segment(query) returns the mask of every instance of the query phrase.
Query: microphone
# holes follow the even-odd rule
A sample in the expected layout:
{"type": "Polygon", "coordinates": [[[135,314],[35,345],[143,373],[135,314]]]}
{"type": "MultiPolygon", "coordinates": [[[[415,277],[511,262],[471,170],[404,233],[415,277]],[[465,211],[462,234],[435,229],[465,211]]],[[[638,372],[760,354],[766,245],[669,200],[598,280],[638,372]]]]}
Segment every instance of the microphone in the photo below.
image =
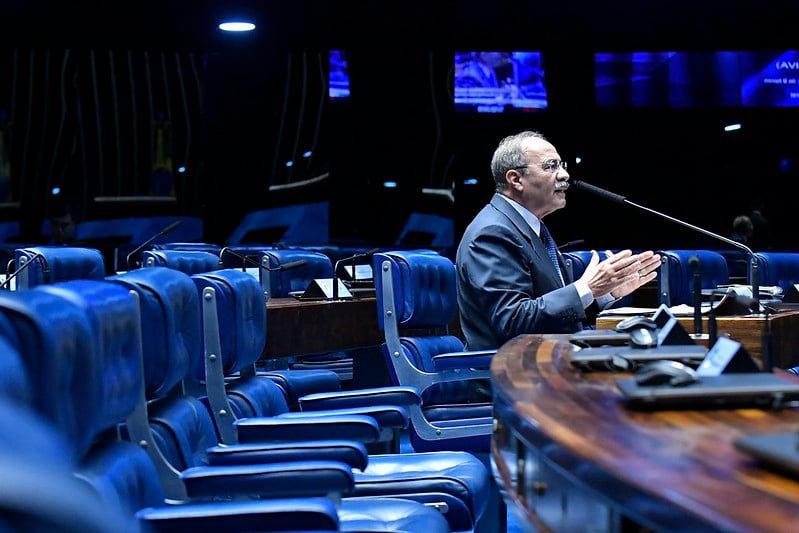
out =
{"type": "Polygon", "coordinates": [[[126,260],[126,266],[129,271],[131,267],[131,258],[143,250],[158,238],[170,232],[180,225],[182,221],[177,219],[159,232],[135,248],[127,255],[126,260]]]}
{"type": "Polygon", "coordinates": [[[573,247],[580,246],[581,246],[585,243],[585,239],[580,239],[576,240],[570,241],[558,246],[558,250],[562,251],[567,250],[573,247]]]}
{"type": "Polygon", "coordinates": [[[338,299],[339,294],[338,287],[338,275],[339,265],[347,261],[352,261],[352,281],[355,281],[356,277],[355,266],[355,262],[357,259],[369,257],[373,255],[379,251],[379,248],[374,248],[365,252],[357,253],[350,257],[340,259],[335,263],[334,268],[332,294],[333,299],[338,299]]]}
{"type": "Polygon", "coordinates": [[[660,212],[627,200],[625,197],[608,191],[576,179],[571,179],[571,185],[577,188],[594,194],[613,202],[626,204],[645,211],[698,232],[727,244],[745,251],[749,259],[751,270],[751,284],[753,296],[753,300],[750,311],[756,314],[760,314],[759,288],[758,283],[759,279],[758,264],[753,251],[747,246],[739,242],[720,235],[660,212]]]}
{"type": "Polygon", "coordinates": [[[44,256],[39,252],[37,252],[26,262],[11,274],[6,277],[2,284],[0,284],[0,289],[9,289],[11,280],[15,278],[19,274],[28,268],[36,259],[40,259],[43,263],[43,284],[49,284],[50,272],[49,265],[44,256]]]}
{"type": "Polygon", "coordinates": [[[702,335],[702,322],[701,303],[702,299],[701,290],[701,281],[700,262],[697,256],[695,255],[689,258],[689,265],[693,272],[693,292],[694,314],[694,331],[696,335],[702,335]]]}
{"type": "Polygon", "coordinates": [[[242,260],[242,265],[249,264],[267,271],[282,271],[291,269],[305,265],[307,261],[303,259],[298,260],[285,263],[276,267],[269,267],[258,262],[249,257],[234,250],[228,247],[223,247],[221,250],[219,255],[221,264],[224,253],[228,253],[242,260]]]}

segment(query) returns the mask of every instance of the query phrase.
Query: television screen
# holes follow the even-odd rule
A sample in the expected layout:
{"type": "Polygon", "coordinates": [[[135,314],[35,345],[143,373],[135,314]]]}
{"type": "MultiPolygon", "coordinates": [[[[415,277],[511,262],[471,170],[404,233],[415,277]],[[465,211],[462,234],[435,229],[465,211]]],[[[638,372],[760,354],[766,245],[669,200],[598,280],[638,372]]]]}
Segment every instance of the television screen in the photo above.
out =
{"type": "Polygon", "coordinates": [[[454,75],[454,98],[455,110],[460,112],[501,113],[530,112],[547,108],[548,103],[541,52],[531,51],[515,51],[511,52],[489,51],[455,52],[454,75]]]}
{"type": "Polygon", "coordinates": [[[713,51],[709,52],[645,52],[595,53],[595,80],[596,102],[598,106],[656,107],[673,108],[738,107],[799,107],[799,51],[713,51]]]}
{"type": "Polygon", "coordinates": [[[330,50],[329,61],[329,96],[330,100],[347,100],[350,96],[350,82],[346,52],[339,50],[330,50]]]}

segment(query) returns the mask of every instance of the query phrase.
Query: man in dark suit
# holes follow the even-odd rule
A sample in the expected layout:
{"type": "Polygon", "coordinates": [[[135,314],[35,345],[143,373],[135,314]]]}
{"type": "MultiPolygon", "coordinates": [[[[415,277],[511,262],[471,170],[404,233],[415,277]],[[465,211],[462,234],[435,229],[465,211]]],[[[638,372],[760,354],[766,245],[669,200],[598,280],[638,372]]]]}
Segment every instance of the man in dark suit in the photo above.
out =
{"type": "Polygon", "coordinates": [[[661,257],[651,251],[634,254],[629,250],[603,253],[604,259],[595,251],[583,275],[577,280],[572,280],[542,222],[545,216],[565,206],[569,175],[555,147],[539,132],[525,131],[502,139],[494,153],[491,165],[496,191],[490,202],[479,212],[466,229],[458,248],[456,258],[460,318],[468,350],[497,348],[515,336],[525,333],[573,333],[592,323],[597,312],[656,278],[661,257]]]}

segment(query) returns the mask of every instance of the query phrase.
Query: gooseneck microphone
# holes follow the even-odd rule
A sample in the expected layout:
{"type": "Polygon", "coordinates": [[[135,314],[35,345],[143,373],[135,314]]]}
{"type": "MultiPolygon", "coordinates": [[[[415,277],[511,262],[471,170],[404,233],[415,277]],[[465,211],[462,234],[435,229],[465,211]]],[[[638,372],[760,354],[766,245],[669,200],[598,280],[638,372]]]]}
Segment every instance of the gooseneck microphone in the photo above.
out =
{"type": "Polygon", "coordinates": [[[694,333],[697,335],[702,335],[703,329],[701,307],[702,296],[701,291],[701,275],[699,258],[695,255],[694,255],[689,258],[688,263],[692,270],[693,274],[693,294],[694,316],[694,333]]]}
{"type": "Polygon", "coordinates": [[[299,267],[304,265],[308,262],[303,259],[289,262],[273,267],[269,267],[258,262],[249,257],[234,250],[228,247],[223,247],[220,251],[219,258],[220,256],[220,264],[225,253],[228,253],[242,260],[242,268],[244,269],[246,264],[249,264],[269,272],[287,270],[299,267]]]}
{"type": "Polygon", "coordinates": [[[176,220],[135,248],[126,256],[126,267],[129,271],[131,267],[131,258],[143,250],[158,238],[170,232],[180,225],[183,222],[180,220],[176,220]]]}
{"type": "Polygon", "coordinates": [[[356,277],[355,270],[355,262],[357,259],[369,257],[373,255],[379,251],[379,248],[374,248],[364,252],[358,253],[346,258],[339,259],[334,266],[332,293],[332,298],[337,300],[339,296],[338,283],[338,275],[339,265],[348,261],[352,261],[352,278],[354,282],[356,277]]]}
{"type": "Polygon", "coordinates": [[[750,311],[756,314],[760,314],[759,277],[758,264],[753,251],[747,246],[739,242],[681,220],[660,212],[627,200],[625,197],[608,191],[576,179],[571,179],[571,185],[578,189],[589,192],[613,202],[625,204],[645,211],[698,232],[715,239],[745,251],[749,259],[751,276],[750,281],[753,295],[753,299],[750,311]]]}

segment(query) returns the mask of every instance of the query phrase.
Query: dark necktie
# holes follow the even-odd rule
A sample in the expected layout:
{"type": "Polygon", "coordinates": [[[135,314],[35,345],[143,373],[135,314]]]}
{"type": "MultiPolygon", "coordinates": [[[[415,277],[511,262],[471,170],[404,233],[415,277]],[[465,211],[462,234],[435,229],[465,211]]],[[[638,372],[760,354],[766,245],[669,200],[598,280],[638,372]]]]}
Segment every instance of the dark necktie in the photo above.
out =
{"type": "Polygon", "coordinates": [[[565,283],[559,264],[557,256],[557,251],[555,243],[545,224],[541,221],[540,228],[540,237],[544,244],[547,252],[554,265],[560,279],[562,283],[565,283]]]}

